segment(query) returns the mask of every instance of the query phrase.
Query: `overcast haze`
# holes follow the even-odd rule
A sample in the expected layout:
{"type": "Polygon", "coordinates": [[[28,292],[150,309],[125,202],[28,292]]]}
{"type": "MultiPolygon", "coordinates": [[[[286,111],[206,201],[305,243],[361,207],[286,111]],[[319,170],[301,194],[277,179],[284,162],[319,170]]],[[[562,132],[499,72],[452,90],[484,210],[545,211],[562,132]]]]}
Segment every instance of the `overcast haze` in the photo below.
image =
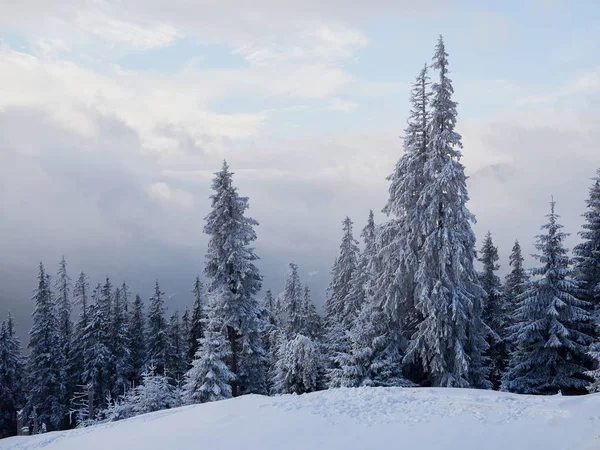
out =
{"type": "Polygon", "coordinates": [[[266,288],[281,291],[288,261],[296,261],[317,302],[322,304],[331,266],[339,245],[342,219],[349,214],[358,235],[372,207],[379,222],[387,194],[386,178],[401,155],[401,137],[408,113],[408,87],[424,63],[430,61],[438,34],[444,34],[456,96],[471,200],[469,206],[478,219],[475,230],[479,240],[489,228],[499,248],[503,270],[515,237],[529,254],[553,193],[566,230],[577,235],[590,181],[600,163],[600,7],[597,1],[538,0],[502,2],[430,1],[379,0],[331,1],[224,0],[219,2],[176,0],[82,1],[0,0],[0,318],[11,308],[23,330],[28,327],[37,265],[41,259],[52,274],[64,253],[72,279],[83,269],[94,283],[109,275],[115,284],[125,280],[146,299],[156,278],[170,297],[170,310],[189,302],[194,275],[202,272],[206,238],[201,232],[209,206],[210,179],[226,157],[242,195],[250,196],[250,215],[259,221],[257,248],[266,288]]]}

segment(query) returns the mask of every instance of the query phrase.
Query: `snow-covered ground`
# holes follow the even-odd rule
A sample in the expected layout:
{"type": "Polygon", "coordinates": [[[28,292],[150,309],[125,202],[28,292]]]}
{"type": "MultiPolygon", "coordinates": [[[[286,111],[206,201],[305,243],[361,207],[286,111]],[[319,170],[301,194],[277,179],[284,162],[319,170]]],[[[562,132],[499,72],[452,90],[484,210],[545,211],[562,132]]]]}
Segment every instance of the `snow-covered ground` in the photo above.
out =
{"type": "Polygon", "coordinates": [[[475,390],[445,389],[360,388],[356,389],[337,389],[299,396],[286,395],[278,397],[246,396],[230,400],[163,411],[123,421],[77,430],[0,440],[0,450],[26,450],[43,448],[49,450],[179,450],[335,450],[370,449],[469,450],[492,449],[513,450],[525,449],[544,450],[600,450],[600,394],[577,397],[554,397],[526,396],[475,390]]]}

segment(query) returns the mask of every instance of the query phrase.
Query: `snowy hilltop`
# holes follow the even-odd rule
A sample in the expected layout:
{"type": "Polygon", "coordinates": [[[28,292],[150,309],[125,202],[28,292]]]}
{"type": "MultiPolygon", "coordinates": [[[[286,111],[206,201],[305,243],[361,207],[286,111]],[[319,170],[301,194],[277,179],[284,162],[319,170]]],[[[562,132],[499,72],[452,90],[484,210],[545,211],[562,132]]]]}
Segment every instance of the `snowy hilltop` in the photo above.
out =
{"type": "Polygon", "coordinates": [[[600,394],[574,397],[520,395],[480,390],[431,388],[365,388],[334,389],[301,395],[285,395],[274,397],[250,395],[222,401],[184,407],[143,415],[130,419],[81,429],[0,440],[0,450],[30,450],[42,448],[49,450],[109,449],[114,450],[194,450],[198,449],[291,450],[321,449],[326,450],[352,450],[406,448],[457,450],[517,450],[524,449],[565,450],[590,450],[600,448],[600,394]]]}

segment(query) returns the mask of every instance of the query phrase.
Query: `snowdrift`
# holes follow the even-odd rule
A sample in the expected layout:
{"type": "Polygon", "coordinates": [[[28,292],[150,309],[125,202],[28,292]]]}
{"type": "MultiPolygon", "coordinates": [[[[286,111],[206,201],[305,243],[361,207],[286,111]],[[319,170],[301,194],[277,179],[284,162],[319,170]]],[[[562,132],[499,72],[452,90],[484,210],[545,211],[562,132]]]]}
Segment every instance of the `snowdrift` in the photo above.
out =
{"type": "Polygon", "coordinates": [[[123,421],[76,430],[0,440],[0,450],[29,450],[34,449],[61,450],[233,450],[351,450],[356,449],[483,450],[510,450],[529,449],[552,450],[600,450],[600,394],[577,397],[554,397],[525,396],[477,390],[445,389],[361,388],[357,389],[336,389],[299,396],[289,395],[277,397],[247,396],[230,400],[158,412],[123,421]]]}

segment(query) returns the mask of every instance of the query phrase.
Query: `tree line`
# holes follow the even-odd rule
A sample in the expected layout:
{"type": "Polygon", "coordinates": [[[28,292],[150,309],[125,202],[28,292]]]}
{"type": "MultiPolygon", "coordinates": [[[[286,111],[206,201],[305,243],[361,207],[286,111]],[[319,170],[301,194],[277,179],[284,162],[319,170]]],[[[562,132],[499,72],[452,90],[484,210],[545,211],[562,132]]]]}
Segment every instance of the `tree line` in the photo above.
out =
{"type": "Polygon", "coordinates": [[[309,290],[301,281],[297,264],[291,263],[283,292],[259,297],[263,279],[255,263],[258,258],[254,248],[256,221],[245,214],[250,202],[234,187],[233,176],[226,162],[212,181],[211,209],[203,230],[209,237],[203,280],[195,279],[193,309],[167,316],[158,281],[145,313],[141,296],[132,296],[127,285],[113,286],[109,279],[91,289],[83,272],[72,287],[63,257],[54,284],[40,263],[27,358],[23,357],[10,314],[0,327],[0,436],[15,434],[17,412],[27,420],[33,416],[49,430],[119,419],[184,404],[208,402],[251,393],[260,394],[305,393],[328,388],[370,386],[428,386],[494,389],[527,394],[581,394],[599,389],[600,339],[598,317],[600,301],[600,169],[593,180],[578,244],[570,255],[563,242],[567,236],[560,224],[554,201],[536,242],[538,267],[527,270],[518,240],[510,253],[510,270],[503,282],[498,276],[498,251],[488,231],[478,255],[472,225],[474,217],[467,207],[468,198],[460,135],[455,131],[457,112],[444,42],[440,36],[431,65],[422,69],[411,87],[411,109],[403,143],[404,151],[389,178],[389,198],[383,210],[388,219],[376,225],[372,210],[362,231],[362,250],[354,236],[353,223],[347,216],[342,223],[342,239],[326,298],[324,316],[318,315],[309,290]],[[80,313],[73,323],[73,304],[80,313]],[[432,84],[429,75],[433,70],[438,78],[432,84]]]}

